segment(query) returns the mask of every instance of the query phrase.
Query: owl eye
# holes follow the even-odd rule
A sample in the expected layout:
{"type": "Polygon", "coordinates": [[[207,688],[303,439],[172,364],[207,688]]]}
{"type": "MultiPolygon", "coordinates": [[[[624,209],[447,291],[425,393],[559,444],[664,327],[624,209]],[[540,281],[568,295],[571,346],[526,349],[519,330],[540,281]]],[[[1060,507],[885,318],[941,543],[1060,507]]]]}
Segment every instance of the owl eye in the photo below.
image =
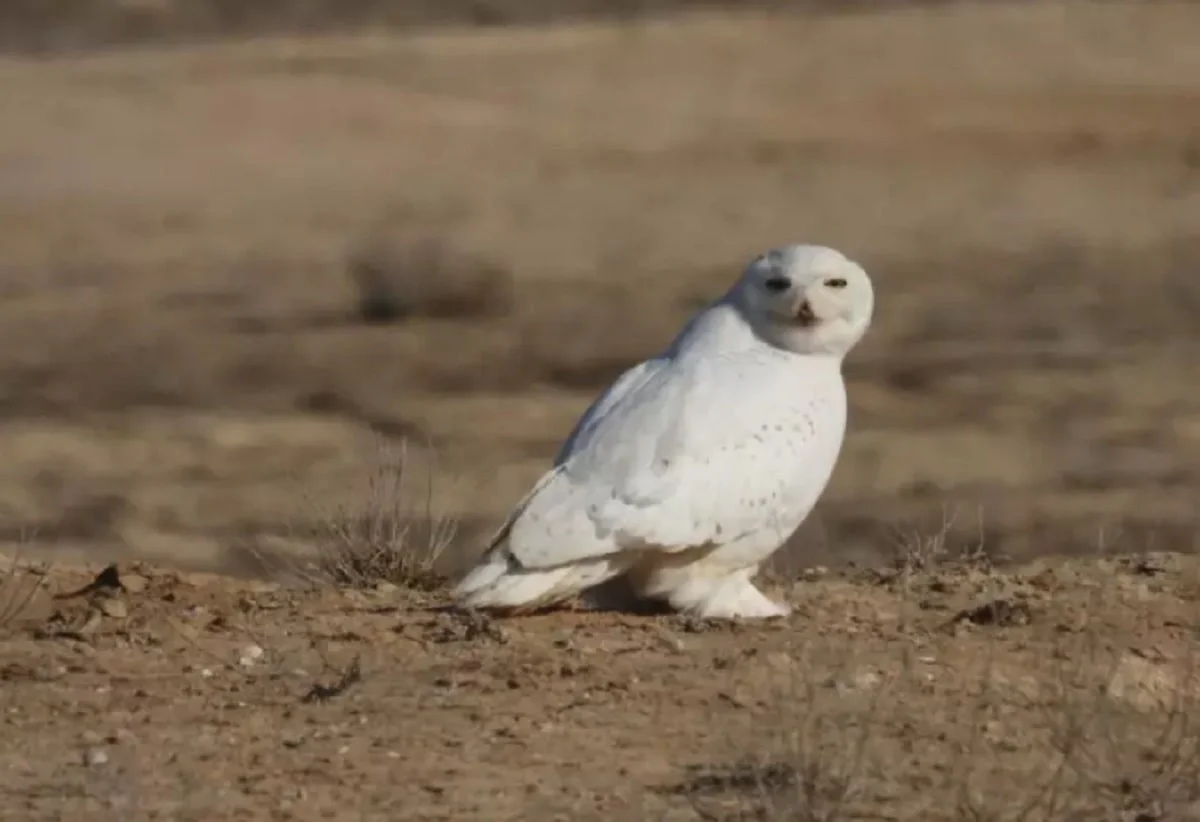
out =
{"type": "Polygon", "coordinates": [[[841,289],[847,287],[847,280],[843,278],[832,278],[824,281],[824,286],[834,289],[841,289]]]}
{"type": "Polygon", "coordinates": [[[772,276],[764,281],[764,287],[769,291],[777,293],[785,291],[792,286],[791,280],[783,276],[772,276]]]}

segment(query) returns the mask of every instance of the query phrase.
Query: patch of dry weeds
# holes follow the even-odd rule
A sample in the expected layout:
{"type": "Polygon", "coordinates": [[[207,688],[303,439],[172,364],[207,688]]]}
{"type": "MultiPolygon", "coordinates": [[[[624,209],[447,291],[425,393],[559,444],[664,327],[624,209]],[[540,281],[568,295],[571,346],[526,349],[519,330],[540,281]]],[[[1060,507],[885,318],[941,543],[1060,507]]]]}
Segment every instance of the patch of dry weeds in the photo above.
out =
{"type": "Polygon", "coordinates": [[[7,563],[7,567],[0,575],[0,632],[4,632],[27,617],[30,607],[45,587],[51,568],[46,564],[34,564],[27,562],[22,551],[17,551],[13,556],[5,558],[0,553],[0,559],[7,563]]]}
{"type": "MultiPolygon", "coordinates": [[[[976,562],[923,560],[886,579],[900,632],[893,634],[877,619],[858,628],[833,623],[805,628],[795,649],[774,659],[773,700],[763,708],[743,758],[695,766],[670,790],[687,798],[701,818],[816,822],[876,818],[997,822],[1076,820],[1147,822],[1200,819],[1200,659],[1195,648],[1196,571],[1175,554],[1087,558],[1001,570],[976,562]],[[997,604],[1023,603],[1023,619],[996,619],[997,604]]],[[[847,590],[846,607],[859,595],[847,590]]]]}
{"type": "MultiPolygon", "coordinates": [[[[457,519],[442,512],[434,490],[436,475],[431,463],[421,467],[411,452],[407,441],[383,447],[378,471],[369,479],[364,499],[337,506],[329,518],[317,522],[311,537],[317,548],[316,568],[322,577],[336,585],[362,589],[389,585],[428,593],[438,590],[445,583],[443,555],[454,542],[457,531],[457,519]]],[[[432,461],[432,450],[425,450],[432,461]]]]}

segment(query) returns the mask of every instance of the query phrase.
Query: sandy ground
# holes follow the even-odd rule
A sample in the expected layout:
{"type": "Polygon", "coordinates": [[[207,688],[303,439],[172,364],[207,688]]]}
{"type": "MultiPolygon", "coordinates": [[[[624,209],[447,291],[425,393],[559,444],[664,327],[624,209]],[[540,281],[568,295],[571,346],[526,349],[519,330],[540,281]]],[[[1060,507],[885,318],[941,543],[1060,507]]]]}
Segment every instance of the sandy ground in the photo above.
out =
{"type": "Polygon", "coordinates": [[[1200,737],[1193,724],[1200,701],[1196,616],[1200,609],[1200,566],[1193,555],[1165,555],[1037,561],[1019,571],[997,572],[978,562],[809,579],[779,590],[798,607],[788,621],[756,626],[691,623],[675,618],[563,612],[503,622],[448,611],[439,597],[395,589],[306,590],[135,567],[123,576],[128,590],[102,588],[71,600],[48,597],[88,583],[87,574],[57,572],[22,613],[0,656],[5,747],[0,748],[3,819],[627,819],[1200,820],[1200,737]]]}
{"type": "MultiPolygon", "coordinates": [[[[149,591],[80,639],[34,639],[49,614],[15,628],[0,647],[7,693],[35,693],[18,753],[3,777],[23,815],[161,813],[313,814],[358,803],[381,818],[514,818],[530,807],[605,815],[604,801],[650,818],[695,813],[691,797],[655,791],[691,764],[724,763],[789,722],[762,717],[809,698],[768,698],[772,669],[794,684],[814,652],[888,669],[930,635],[942,675],[902,698],[976,705],[981,657],[994,652],[1035,680],[1068,612],[1109,620],[1086,605],[1109,577],[1135,579],[1104,653],[1164,666],[1195,624],[1189,562],[1146,581],[1097,554],[1195,551],[1200,399],[1193,386],[1200,265],[1200,9],[1193,4],[1042,4],[827,15],[693,16],[669,21],[281,38],[0,61],[0,159],[0,544],[57,566],[50,587],[63,591],[78,564],[116,561],[268,579],[327,545],[330,522],[459,523],[444,566],[461,564],[543,469],[580,410],[618,370],[667,342],[685,317],[766,246],[802,239],[835,245],[865,263],[879,286],[878,323],[848,363],[852,431],[828,494],[780,563],[787,579],[816,564],[832,570],[790,593],[809,608],[783,627],[697,633],[669,621],[605,615],[546,616],[502,628],[508,641],[407,600],[408,593],[245,592],[231,581],[177,582],[148,569],[149,591]],[[937,537],[946,554],[1048,563],[1059,579],[1048,622],[942,636],[931,626],[979,592],[956,582],[898,629],[893,591],[862,579],[937,537]],[[363,654],[359,700],[296,704],[305,676],[253,677],[236,660],[252,612],[268,656],[317,674],[316,636],[337,660],[363,654]],[[83,768],[75,710],[103,738],[124,724],[141,742],[109,746],[112,768],[83,768]],[[196,628],[205,652],[163,633],[199,604],[236,617],[236,629],[196,628]],[[346,727],[368,717],[349,743],[277,745],[280,728],[346,727]],[[398,309],[390,322],[368,321],[365,305],[398,309]],[[235,666],[204,678],[204,652],[235,666]],[[597,694],[600,704],[577,713],[578,692],[597,694]],[[683,652],[664,650],[661,631],[683,640],[683,652]],[[748,696],[722,697],[744,673],[748,696]],[[309,792],[287,801],[282,784],[309,792]]],[[[934,764],[888,777],[907,803],[940,777],[934,764]]],[[[888,723],[914,722],[894,696],[883,736],[913,757],[925,749],[888,723]]],[[[1032,708],[1015,718],[1043,763],[1050,735],[1032,708]]],[[[925,710],[912,739],[971,725],[925,710]]]]}

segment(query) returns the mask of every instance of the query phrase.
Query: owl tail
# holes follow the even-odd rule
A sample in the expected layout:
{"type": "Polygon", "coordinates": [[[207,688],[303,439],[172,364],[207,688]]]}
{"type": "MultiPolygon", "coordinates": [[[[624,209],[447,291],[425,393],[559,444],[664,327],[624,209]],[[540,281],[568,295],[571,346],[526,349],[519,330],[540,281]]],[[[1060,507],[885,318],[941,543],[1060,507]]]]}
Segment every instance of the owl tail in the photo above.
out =
{"type": "Polygon", "coordinates": [[[451,595],[460,605],[470,608],[503,610],[513,613],[526,613],[561,603],[586,589],[602,583],[626,571],[630,564],[618,556],[606,557],[542,569],[523,569],[505,546],[492,549],[455,587],[451,595]]]}

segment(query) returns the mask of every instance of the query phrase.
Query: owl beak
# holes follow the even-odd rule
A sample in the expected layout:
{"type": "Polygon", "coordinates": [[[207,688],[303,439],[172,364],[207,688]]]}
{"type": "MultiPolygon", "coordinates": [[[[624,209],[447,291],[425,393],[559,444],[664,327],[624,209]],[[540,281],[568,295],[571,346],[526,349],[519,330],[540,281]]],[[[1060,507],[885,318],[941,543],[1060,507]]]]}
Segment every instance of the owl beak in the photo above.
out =
{"type": "Polygon", "coordinates": [[[809,300],[804,299],[796,311],[794,317],[798,325],[805,328],[811,327],[817,324],[818,319],[809,300]]]}

